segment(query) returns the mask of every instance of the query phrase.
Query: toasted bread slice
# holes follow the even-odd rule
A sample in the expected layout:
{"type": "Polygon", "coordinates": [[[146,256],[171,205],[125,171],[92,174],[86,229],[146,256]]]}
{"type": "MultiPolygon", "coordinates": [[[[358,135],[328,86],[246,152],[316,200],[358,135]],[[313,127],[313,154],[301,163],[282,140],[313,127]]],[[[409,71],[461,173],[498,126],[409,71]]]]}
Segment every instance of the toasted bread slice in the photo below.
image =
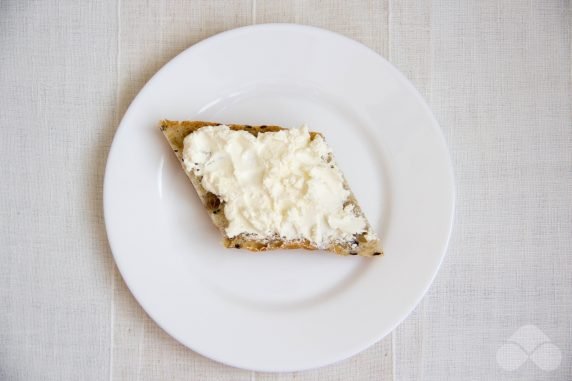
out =
{"type": "MultiPolygon", "coordinates": [[[[361,210],[345,179],[343,187],[349,191],[349,195],[344,204],[352,205],[355,214],[364,218],[366,226],[362,232],[353,235],[351,240],[334,240],[321,247],[307,239],[284,240],[277,236],[259,237],[253,237],[249,234],[239,234],[233,237],[228,236],[225,229],[228,225],[228,221],[225,215],[225,204],[218,196],[206,190],[201,183],[202,177],[192,172],[185,170],[198,195],[209,214],[214,224],[221,232],[224,238],[223,243],[227,248],[242,248],[252,251],[263,251],[277,249],[306,249],[310,250],[323,249],[342,255],[378,256],[383,254],[380,242],[361,210]]],[[[206,126],[220,126],[220,123],[197,121],[178,121],[162,120],[160,124],[160,128],[183,167],[183,157],[184,141],[187,136],[206,126]]],[[[278,126],[255,126],[231,124],[225,124],[233,131],[245,131],[255,136],[265,133],[286,130],[278,126]]],[[[310,132],[311,140],[321,134],[314,132],[310,132]]],[[[335,165],[333,158],[329,158],[328,164],[335,165]]]]}

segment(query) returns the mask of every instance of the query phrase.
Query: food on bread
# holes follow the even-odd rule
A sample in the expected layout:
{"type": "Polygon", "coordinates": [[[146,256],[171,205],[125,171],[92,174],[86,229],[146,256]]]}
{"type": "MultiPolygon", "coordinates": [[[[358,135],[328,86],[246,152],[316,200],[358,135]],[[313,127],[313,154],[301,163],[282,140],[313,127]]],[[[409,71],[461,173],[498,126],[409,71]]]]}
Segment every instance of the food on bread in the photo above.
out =
{"type": "Polygon", "coordinates": [[[274,126],[254,126],[194,121],[175,121],[163,120],[159,126],[192,183],[215,225],[224,236],[223,242],[226,247],[262,251],[277,249],[321,249],[344,255],[374,256],[383,254],[380,242],[353,195],[346,180],[334,161],[332,152],[321,134],[309,131],[306,127],[290,129],[274,126]]]}

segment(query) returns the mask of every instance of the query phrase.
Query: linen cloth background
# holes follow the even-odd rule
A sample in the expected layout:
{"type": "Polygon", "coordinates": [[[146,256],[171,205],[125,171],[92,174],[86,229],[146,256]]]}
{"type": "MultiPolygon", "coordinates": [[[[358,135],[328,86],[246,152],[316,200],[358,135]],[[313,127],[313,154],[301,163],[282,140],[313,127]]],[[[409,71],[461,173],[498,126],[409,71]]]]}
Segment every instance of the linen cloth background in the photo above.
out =
{"type": "Polygon", "coordinates": [[[306,1],[301,0],[159,1],[110,0],[87,2],[61,1],[0,1],[0,126],[0,380],[161,380],[170,379],[213,380],[572,380],[572,191],[571,2],[562,0],[459,1],[361,0],[306,1]],[[412,315],[388,337],[355,357],[321,369],[276,375],[235,369],[206,359],[177,343],[152,322],[133,299],[114,266],[102,219],[102,182],[107,153],[118,123],[131,100],[155,71],[185,48],[215,33],[240,26],[271,22],[292,22],[319,26],[347,35],[376,50],[406,74],[427,99],[443,129],[450,151],[457,182],[456,220],[447,257],[431,289],[412,315]],[[553,371],[543,371],[530,360],[514,371],[503,370],[496,359],[497,351],[518,328],[531,323],[542,331],[561,352],[561,364],[553,371]]]}

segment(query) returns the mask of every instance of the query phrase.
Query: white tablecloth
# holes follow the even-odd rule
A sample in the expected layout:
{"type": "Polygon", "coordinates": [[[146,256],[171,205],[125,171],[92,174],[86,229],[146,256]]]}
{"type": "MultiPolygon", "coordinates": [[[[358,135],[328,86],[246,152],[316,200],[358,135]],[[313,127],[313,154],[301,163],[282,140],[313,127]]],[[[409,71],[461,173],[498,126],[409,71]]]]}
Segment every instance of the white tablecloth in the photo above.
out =
{"type": "Polygon", "coordinates": [[[214,380],[502,380],[572,380],[572,181],[571,2],[562,0],[460,1],[334,0],[153,1],[113,0],[87,2],[63,1],[1,1],[0,6],[0,90],[2,94],[0,152],[0,380],[160,380],[173,379],[214,380]],[[239,370],[211,361],[183,347],[157,327],[135,302],[115,268],[107,242],[102,216],[102,181],[107,153],[119,120],[136,93],[154,72],[183,49],[210,35],[238,26],[270,22],[291,22],[315,25],[339,32],[371,46],[404,72],[426,97],[441,124],[449,146],[457,181],[457,208],[451,244],[443,266],[427,296],[405,322],[381,342],[351,359],[317,370],[276,375],[239,370]]]}

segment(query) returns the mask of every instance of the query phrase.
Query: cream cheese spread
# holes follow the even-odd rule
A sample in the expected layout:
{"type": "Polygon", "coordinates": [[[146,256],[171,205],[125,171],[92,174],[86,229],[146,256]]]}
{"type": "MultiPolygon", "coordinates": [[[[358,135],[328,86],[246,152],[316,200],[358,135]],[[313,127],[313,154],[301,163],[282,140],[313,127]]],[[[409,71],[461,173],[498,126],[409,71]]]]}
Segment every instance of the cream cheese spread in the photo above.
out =
{"type": "Polygon", "coordinates": [[[329,161],[332,151],[319,134],[312,139],[307,127],[260,133],[256,136],[244,131],[234,131],[225,125],[203,127],[184,138],[183,158],[185,170],[201,178],[201,184],[208,191],[218,196],[224,203],[224,214],[228,222],[225,233],[231,238],[244,233],[259,239],[274,237],[284,240],[297,240],[306,239],[322,248],[332,242],[352,240],[353,235],[365,232],[366,222],[363,216],[357,213],[353,205],[346,203],[351,192],[345,188],[342,174],[333,161],[329,161]]]}

